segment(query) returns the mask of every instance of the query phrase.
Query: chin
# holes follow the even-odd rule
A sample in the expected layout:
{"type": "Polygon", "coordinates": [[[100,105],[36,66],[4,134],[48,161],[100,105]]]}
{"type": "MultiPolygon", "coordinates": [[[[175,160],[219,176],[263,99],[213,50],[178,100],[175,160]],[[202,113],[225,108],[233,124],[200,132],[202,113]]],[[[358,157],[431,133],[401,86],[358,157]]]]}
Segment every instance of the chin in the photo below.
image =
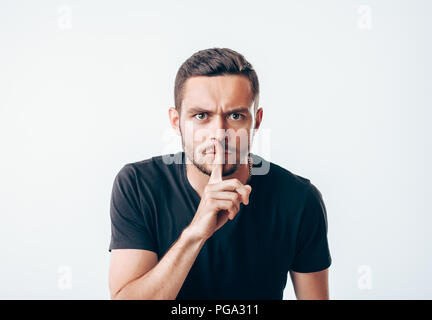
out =
{"type": "Polygon", "coordinates": [[[238,165],[230,164],[228,165],[224,165],[223,169],[223,173],[222,176],[228,176],[234,174],[237,170],[239,166],[238,165]]]}

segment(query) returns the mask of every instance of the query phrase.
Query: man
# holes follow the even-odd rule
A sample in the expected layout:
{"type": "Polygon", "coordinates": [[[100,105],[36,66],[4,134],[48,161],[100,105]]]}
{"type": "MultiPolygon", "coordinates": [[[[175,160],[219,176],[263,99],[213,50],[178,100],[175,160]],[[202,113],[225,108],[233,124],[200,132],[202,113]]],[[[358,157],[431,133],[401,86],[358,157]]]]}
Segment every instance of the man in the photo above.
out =
{"type": "Polygon", "coordinates": [[[254,132],[259,129],[264,111],[258,106],[259,88],[257,74],[242,55],[230,49],[214,48],[197,52],[182,64],[175,79],[175,108],[168,109],[171,126],[182,138],[183,151],[172,155],[164,155],[125,165],[116,176],[113,187],[111,203],[111,241],[109,250],[111,254],[109,287],[112,299],[282,299],[289,271],[297,299],[329,299],[328,271],[331,261],[327,238],[327,222],[326,211],[320,192],[310,181],[295,174],[250,152],[254,132]]]}

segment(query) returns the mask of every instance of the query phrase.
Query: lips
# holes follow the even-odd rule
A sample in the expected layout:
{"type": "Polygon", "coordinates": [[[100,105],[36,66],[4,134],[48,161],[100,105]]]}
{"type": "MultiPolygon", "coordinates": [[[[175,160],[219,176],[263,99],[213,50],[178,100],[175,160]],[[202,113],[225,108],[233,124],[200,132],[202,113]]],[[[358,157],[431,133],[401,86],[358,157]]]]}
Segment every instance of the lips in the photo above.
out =
{"type": "MultiPolygon", "coordinates": [[[[213,152],[209,152],[211,153],[205,153],[205,155],[215,155],[215,153],[213,152]]],[[[228,155],[232,154],[230,153],[228,153],[226,152],[223,154],[228,155]]]]}
{"type": "MultiPolygon", "coordinates": [[[[206,155],[210,155],[208,154],[212,155],[213,154],[214,156],[215,152],[214,151],[211,151],[203,153],[206,155]]],[[[226,155],[232,154],[232,152],[226,151],[223,153],[226,155]]]]}
{"type": "MultiPolygon", "coordinates": [[[[204,154],[215,154],[215,150],[214,147],[209,147],[210,148],[206,148],[204,151],[204,154]]],[[[226,149],[224,153],[226,154],[230,154],[235,153],[232,150],[228,149],[226,149]]]]}
{"type": "MultiPolygon", "coordinates": [[[[216,153],[212,151],[210,152],[205,152],[205,154],[214,154],[216,153]]],[[[231,154],[232,152],[225,151],[224,153],[227,154],[231,154]]]]}

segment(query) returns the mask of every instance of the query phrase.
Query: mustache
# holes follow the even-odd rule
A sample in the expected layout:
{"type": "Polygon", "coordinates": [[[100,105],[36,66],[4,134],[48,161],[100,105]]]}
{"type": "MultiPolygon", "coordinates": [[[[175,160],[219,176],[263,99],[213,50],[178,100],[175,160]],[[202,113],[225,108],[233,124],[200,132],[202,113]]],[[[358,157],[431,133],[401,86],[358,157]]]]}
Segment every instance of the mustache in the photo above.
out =
{"type": "MultiPolygon", "coordinates": [[[[212,152],[215,150],[215,144],[210,144],[212,145],[208,145],[203,147],[202,146],[201,153],[205,153],[212,152]]],[[[235,147],[234,148],[225,145],[224,147],[224,151],[227,152],[235,153],[237,151],[235,147]]]]}

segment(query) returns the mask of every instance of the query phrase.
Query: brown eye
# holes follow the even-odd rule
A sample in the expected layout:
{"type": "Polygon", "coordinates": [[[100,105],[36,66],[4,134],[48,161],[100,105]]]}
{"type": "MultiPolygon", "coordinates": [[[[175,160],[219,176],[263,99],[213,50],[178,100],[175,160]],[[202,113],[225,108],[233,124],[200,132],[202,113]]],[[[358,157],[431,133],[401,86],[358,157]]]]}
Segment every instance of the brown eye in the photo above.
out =
{"type": "Polygon", "coordinates": [[[207,118],[207,114],[205,113],[198,113],[200,114],[196,114],[195,117],[196,119],[201,121],[206,119],[207,118]]]}
{"type": "Polygon", "coordinates": [[[230,119],[236,121],[241,120],[243,116],[244,115],[242,115],[238,113],[233,113],[231,114],[230,115],[230,119]]]}

